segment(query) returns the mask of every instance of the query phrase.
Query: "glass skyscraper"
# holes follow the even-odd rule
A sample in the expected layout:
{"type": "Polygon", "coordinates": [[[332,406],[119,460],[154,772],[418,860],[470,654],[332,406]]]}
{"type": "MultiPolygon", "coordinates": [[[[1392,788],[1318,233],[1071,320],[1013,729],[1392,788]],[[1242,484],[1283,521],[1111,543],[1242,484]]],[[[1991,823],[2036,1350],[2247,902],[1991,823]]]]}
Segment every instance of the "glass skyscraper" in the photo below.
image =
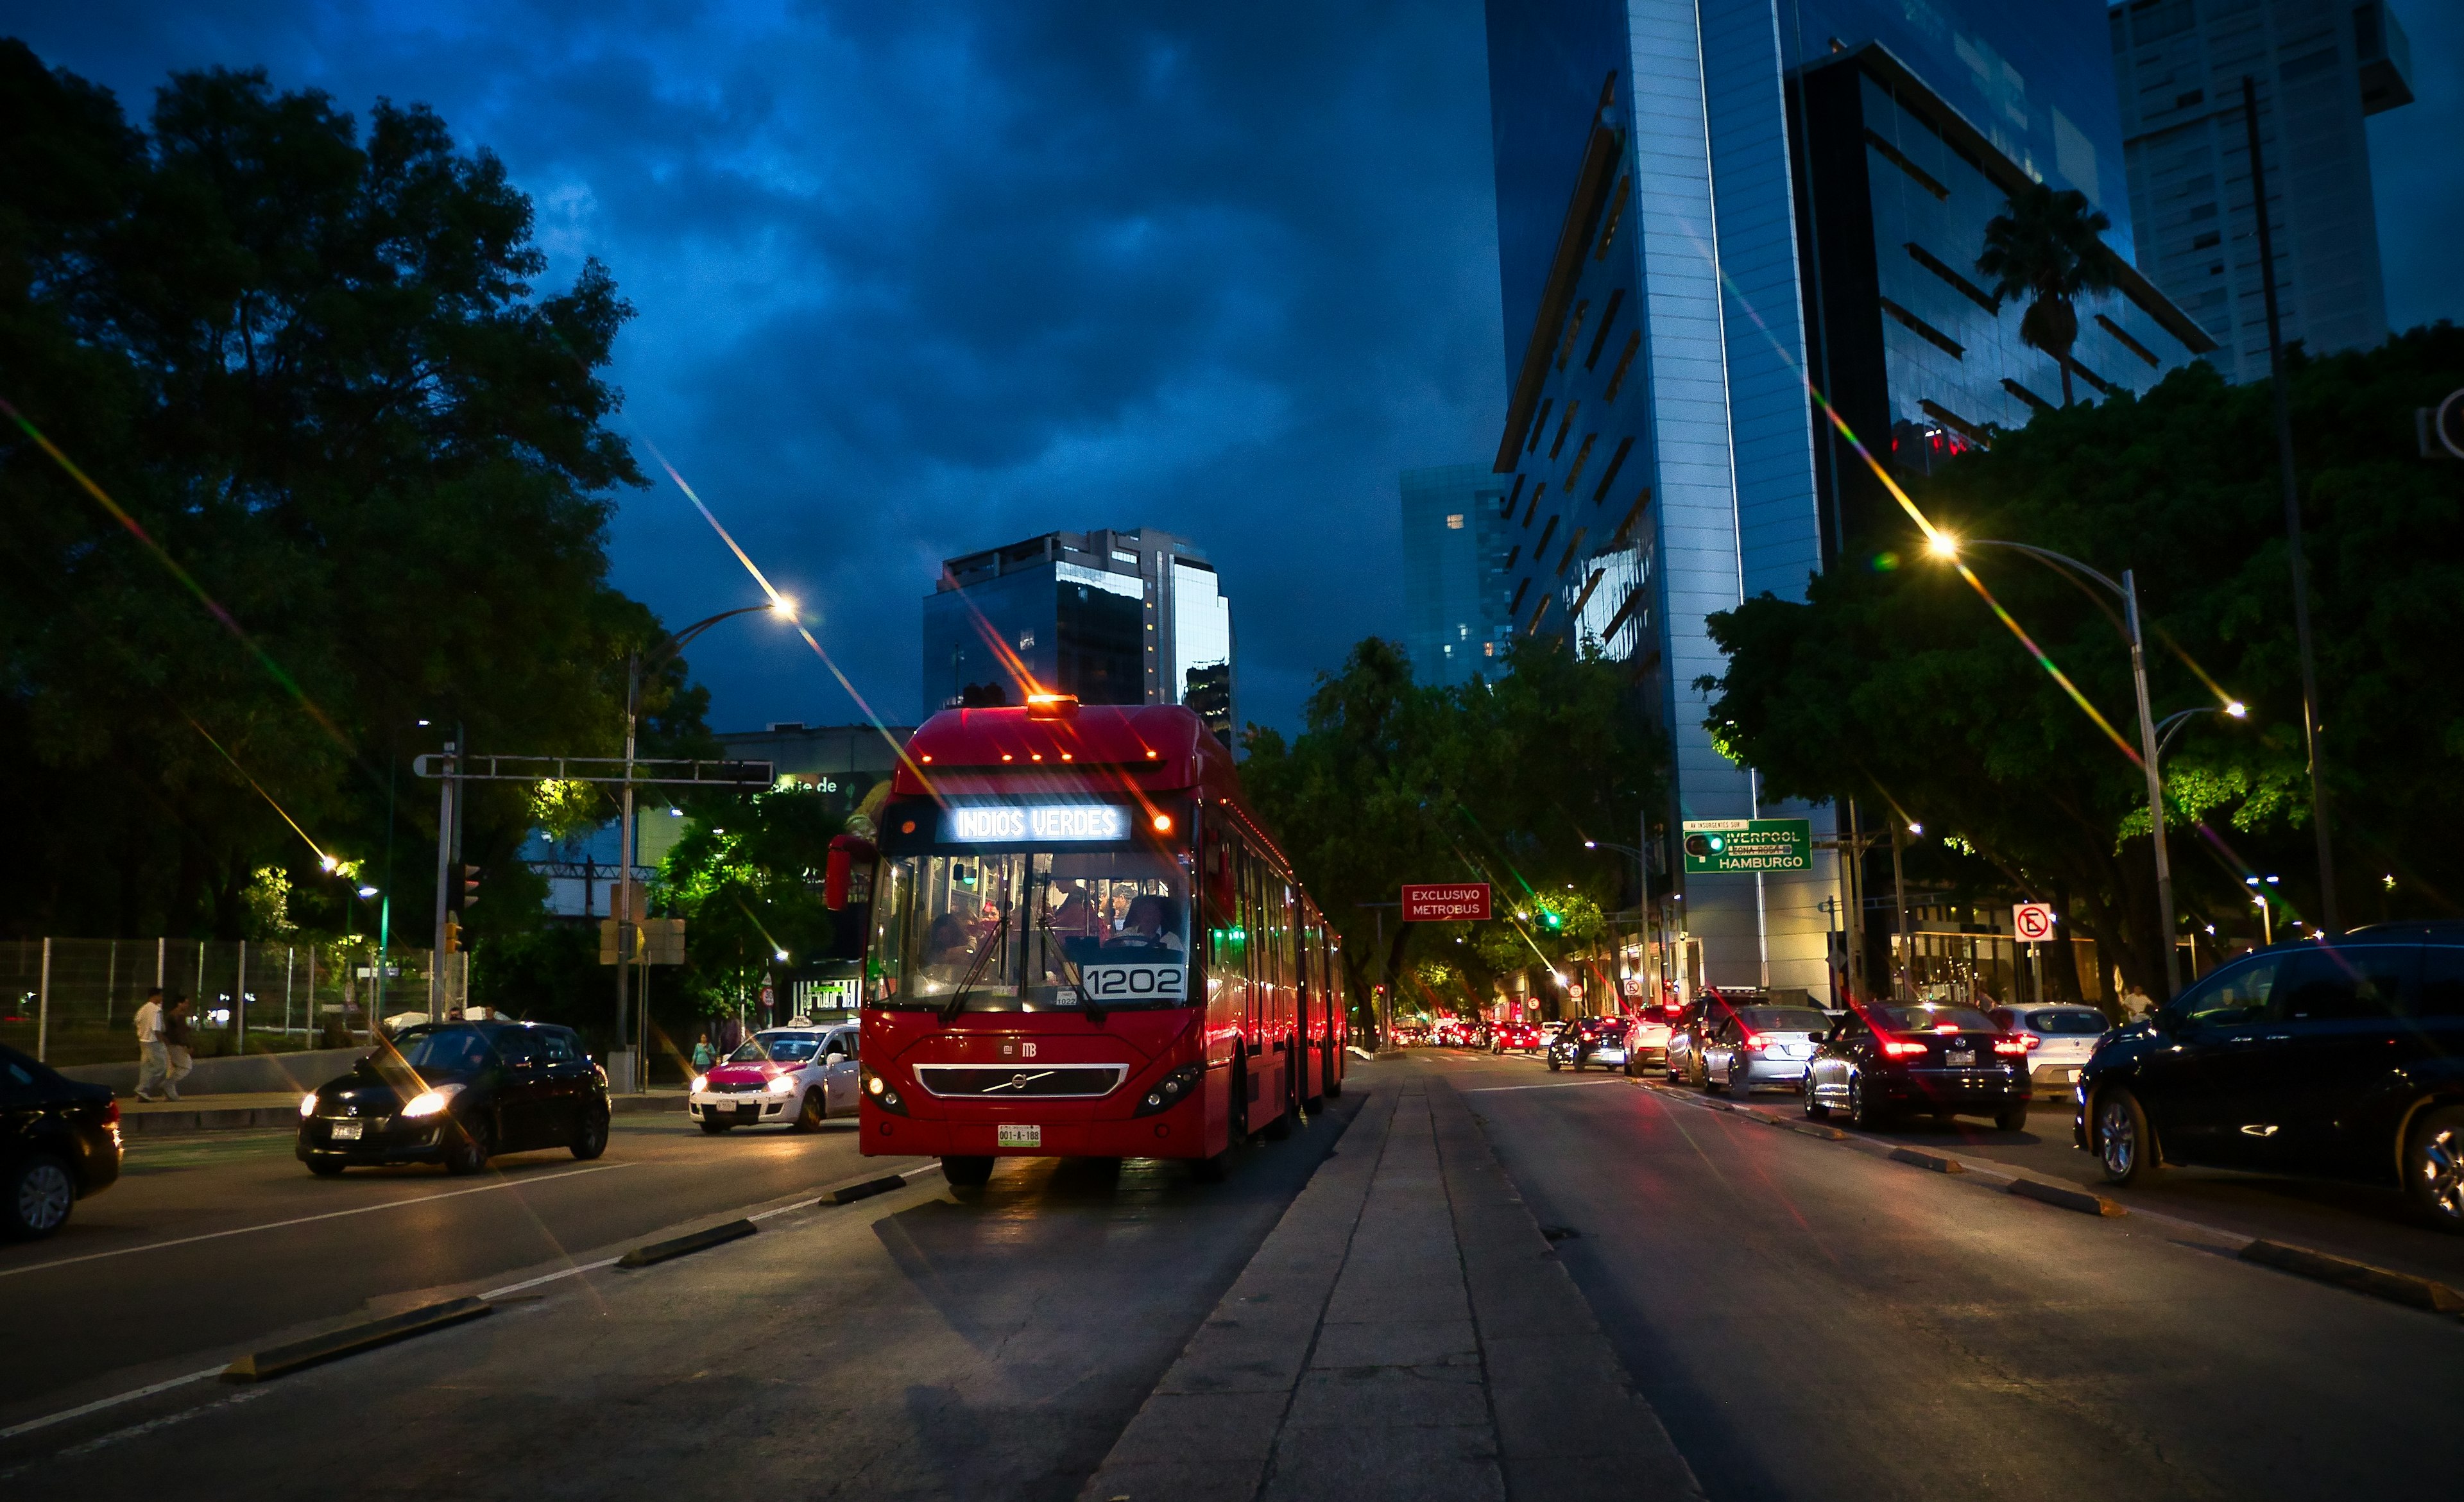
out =
{"type": "Polygon", "coordinates": [[[2267,177],[2282,335],[2317,353],[2377,345],[2388,333],[2364,117],[2411,102],[2409,45],[2394,13],[2380,0],[2134,0],[2110,11],[2110,33],[2141,266],[2221,344],[2206,357],[2233,381],[2265,378],[2270,365],[2240,80],[2254,79],[2267,177]]]}
{"type": "MultiPolygon", "coordinates": [[[[1490,0],[1487,18],[1509,407],[1497,456],[1509,631],[1556,636],[1627,661],[1661,709],[1673,752],[1669,834],[1686,818],[1808,817],[1825,836],[1833,810],[1775,806],[1711,741],[1696,679],[1724,671],[1705,617],[1765,592],[1800,599],[1813,573],[1905,543],[1912,531],[1873,476],[1870,463],[1919,471],[2061,398],[2063,370],[2017,339],[2021,306],[1998,304],[1973,270],[1987,220],[2031,180],[2077,189],[2110,216],[2120,292],[2083,302],[2070,375],[2082,395],[2145,387],[2213,342],[2131,266],[2131,221],[2105,20],[2098,0],[1565,0],[1547,6],[1490,0]]],[[[1820,851],[1806,872],[1685,878],[1672,914],[1701,950],[1707,981],[1831,994],[1837,858],[1820,851]]]]}
{"type": "Polygon", "coordinates": [[[1454,687],[1491,671],[1505,640],[1507,527],[1499,514],[1507,482],[1484,464],[1475,463],[1404,471],[1400,479],[1406,646],[1417,682],[1454,687]]]}

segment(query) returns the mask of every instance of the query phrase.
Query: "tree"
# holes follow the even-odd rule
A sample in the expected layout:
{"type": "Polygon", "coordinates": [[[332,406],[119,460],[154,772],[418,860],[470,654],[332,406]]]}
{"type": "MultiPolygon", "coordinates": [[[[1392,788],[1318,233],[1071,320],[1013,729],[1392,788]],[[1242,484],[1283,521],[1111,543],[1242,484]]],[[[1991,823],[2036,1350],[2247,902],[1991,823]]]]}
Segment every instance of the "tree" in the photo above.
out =
{"type": "MultiPolygon", "coordinates": [[[[539,295],[530,205],[489,152],[461,153],[433,112],[379,101],[363,127],[319,92],[275,93],[256,71],[175,74],[139,129],[107,94],[7,41],[0,50],[0,393],[24,418],[0,437],[0,770],[19,795],[18,855],[0,876],[0,911],[21,931],[241,935],[259,869],[290,870],[293,911],[312,925],[347,899],[291,825],[381,878],[388,796],[398,797],[396,912],[423,910],[428,864],[411,853],[435,836],[430,799],[396,766],[423,749],[411,722],[461,723],[480,749],[611,751],[619,729],[625,646],[659,635],[650,614],[605,585],[606,494],[640,477],[606,420],[620,399],[599,377],[627,310],[605,268],[588,262],[567,291],[539,295]],[[115,516],[37,441],[39,431],[126,516],[115,516]]],[[[472,800],[473,858],[519,838],[522,790],[488,787],[472,800]]]]}
{"type": "Polygon", "coordinates": [[[1984,248],[1974,264],[1992,280],[1994,298],[2024,298],[2029,301],[2020,325],[2021,342],[2052,356],[2059,367],[2065,408],[2073,403],[2071,353],[2079,327],[2074,299],[2084,294],[2109,292],[2116,286],[2115,261],[2099,236],[2111,225],[2103,211],[2089,210],[2084,194],[2032,182],[2009,196],[2005,211],[1988,222],[1984,248]]]}
{"type": "MultiPolygon", "coordinates": [[[[2277,872],[2294,912],[2317,912],[2287,561],[2267,387],[2228,387],[2207,365],[2189,365],[2146,394],[2046,413],[1910,489],[1933,521],[1958,537],[2020,541],[2078,557],[2112,575],[2132,567],[2149,630],[2151,692],[2157,715],[2242,699],[2250,719],[2194,716],[2163,764],[2181,912],[2225,938],[2258,933],[2244,877],[2277,872]]],[[[1708,719],[1721,743],[1763,773],[1772,796],[1859,800],[1878,812],[1896,808],[2003,873],[2008,895],[2048,897],[2151,995],[2164,987],[2143,774],[2065,696],[1957,574],[1923,556],[1912,532],[1879,567],[1838,567],[1815,579],[1803,605],[1763,596],[1710,620],[1727,660],[1708,719]]],[[[2464,634],[2464,468],[2417,458],[2411,412],[2464,383],[2464,332],[2442,323],[2366,351],[2288,364],[2326,730],[2321,738],[2347,912],[2395,917],[2464,912],[2448,875],[2464,821],[2464,687],[2446,667],[2443,644],[2464,634]]],[[[2018,554],[1976,547],[1968,565],[2135,750],[2126,651],[2101,596],[2018,554]]]]}
{"type": "Polygon", "coordinates": [[[829,948],[833,925],[821,893],[831,840],[845,826],[816,792],[789,788],[737,797],[715,797],[696,805],[684,835],[669,857],[655,902],[688,921],[688,964],[681,976],[681,993],[698,1013],[731,1009],[759,988],[762,978],[783,964],[803,961],[829,948]]]}
{"type": "Polygon", "coordinates": [[[1470,995],[1485,994],[1503,972],[1531,963],[1534,952],[1505,915],[1489,925],[1411,925],[1379,917],[1404,882],[1488,880],[1507,912],[1536,902],[1560,915],[1561,928],[1534,930],[1550,961],[1607,933],[1591,921],[1618,889],[1625,866],[1581,847],[1589,833],[1610,838],[1633,830],[1662,786],[1661,742],[1620,665],[1538,638],[1516,643],[1498,679],[1447,690],[1417,685],[1399,646],[1373,637],[1356,644],[1340,673],[1323,675],[1307,707],[1304,733],[1287,743],[1278,731],[1251,725],[1245,738],[1244,790],[1343,939],[1346,970],[1356,998],[1400,975],[1415,945],[1461,937],[1477,939],[1430,958],[1460,969],[1470,995]]]}

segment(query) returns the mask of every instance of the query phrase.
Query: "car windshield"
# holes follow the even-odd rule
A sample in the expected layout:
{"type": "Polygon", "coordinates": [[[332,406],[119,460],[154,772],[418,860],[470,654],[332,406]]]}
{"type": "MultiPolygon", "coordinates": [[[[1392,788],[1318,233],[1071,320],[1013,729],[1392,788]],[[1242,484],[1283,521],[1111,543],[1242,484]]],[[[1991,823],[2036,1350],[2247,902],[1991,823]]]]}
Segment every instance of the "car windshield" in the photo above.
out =
{"type": "Polygon", "coordinates": [[[821,1047],[822,1035],[807,1033],[760,1033],[747,1040],[730,1055],[729,1063],[758,1063],[762,1062],[798,1063],[811,1059],[821,1047]]]}
{"type": "Polygon", "coordinates": [[[1808,1008],[1753,1007],[1741,1010],[1739,1016],[1754,1030],[1766,1032],[1800,1032],[1813,1033],[1828,1031],[1829,1019],[1820,1011],[1808,1008]]]}
{"type": "Polygon", "coordinates": [[[2025,1014],[2025,1028],[2043,1036],[2099,1036],[2110,1026],[2101,1013],[2089,1008],[2046,1008],[2025,1014]]]}
{"type": "Polygon", "coordinates": [[[1188,998],[1189,908],[1187,873],[1176,860],[1155,851],[1069,851],[913,856],[886,862],[885,980],[878,1005],[940,1007],[965,991],[970,1010],[1036,1011],[1079,1006],[1081,987],[1099,989],[1101,1005],[1182,1005],[1188,998]]]}
{"type": "Polygon", "coordinates": [[[1972,1008],[1944,1005],[1920,1005],[1916,1006],[1888,1006],[1876,1009],[1880,1018],[1888,1027],[1899,1031],[1921,1032],[1948,1028],[1963,1031],[1995,1032],[2000,1030],[1990,1018],[1972,1008]]]}
{"type": "Polygon", "coordinates": [[[394,1041],[403,1062],[422,1075],[478,1072],[493,1065],[497,1058],[487,1038],[476,1028],[463,1026],[413,1029],[394,1041]]]}

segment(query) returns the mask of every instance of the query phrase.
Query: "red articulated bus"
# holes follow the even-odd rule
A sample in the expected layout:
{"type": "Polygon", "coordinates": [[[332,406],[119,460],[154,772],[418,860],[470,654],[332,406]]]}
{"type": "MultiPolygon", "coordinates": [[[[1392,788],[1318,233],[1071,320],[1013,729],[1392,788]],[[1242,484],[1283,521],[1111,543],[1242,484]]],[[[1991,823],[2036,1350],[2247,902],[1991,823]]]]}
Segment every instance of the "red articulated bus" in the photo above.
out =
{"type": "Polygon", "coordinates": [[[1230,1148],[1253,1134],[1281,1138],[1308,1106],[1341,1090],[1348,1022],[1333,935],[1242,798],[1232,755],[1191,710],[1176,706],[1082,706],[1068,696],[1037,694],[1026,707],[944,710],[914,733],[879,820],[861,1034],[863,1151],[869,1155],[938,1155],[953,1184],[982,1184],[999,1156],[1190,1159],[1203,1178],[1220,1177],[1230,1148]]]}

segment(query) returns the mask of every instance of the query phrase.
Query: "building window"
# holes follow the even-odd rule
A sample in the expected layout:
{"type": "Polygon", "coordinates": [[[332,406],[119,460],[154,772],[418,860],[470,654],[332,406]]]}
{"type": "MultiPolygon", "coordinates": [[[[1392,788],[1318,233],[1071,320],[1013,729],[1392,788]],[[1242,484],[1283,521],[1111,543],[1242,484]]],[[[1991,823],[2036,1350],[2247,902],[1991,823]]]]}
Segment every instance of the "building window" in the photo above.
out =
{"type": "Polygon", "coordinates": [[[1881,311],[1956,359],[1964,359],[1964,346],[1940,330],[1887,298],[1880,298],[1878,301],[1881,311]]]}
{"type": "Polygon", "coordinates": [[[1549,457],[1553,461],[1558,457],[1570,431],[1573,417],[1577,414],[1580,403],[1576,401],[1569,404],[1551,446],[1549,457]]]}
{"type": "Polygon", "coordinates": [[[2000,308],[1995,298],[1947,264],[1914,242],[1908,242],[1904,247],[1909,256],[1990,314],[1998,315],[2000,308]]]}
{"type": "Polygon", "coordinates": [[[1527,444],[1527,453],[1535,450],[1541,435],[1545,431],[1548,418],[1553,406],[1553,397],[1544,399],[1538,413],[1533,422],[1530,438],[1527,444]]]}
{"type": "Polygon", "coordinates": [[[1035,645],[1035,633],[1031,629],[1021,632],[1018,641],[1018,650],[1023,651],[1032,650],[1035,645]]]}
{"type": "Polygon", "coordinates": [[[1594,505],[1603,503],[1606,495],[1614,482],[1633,445],[1635,439],[1630,435],[1621,440],[1611,459],[1595,493],[1594,505]]]}
{"type": "Polygon", "coordinates": [[[1588,434],[1580,447],[1564,482],[1564,488],[1570,491],[1573,489],[1596,442],[1598,434],[1595,432],[1588,434]]]}
{"type": "Polygon", "coordinates": [[[2056,405],[2011,378],[2005,377],[2000,383],[2004,388],[2038,411],[2053,411],[2056,405]]]}
{"type": "Polygon", "coordinates": [[[2095,321],[2118,342],[2151,367],[2159,367],[2161,363],[2158,357],[2110,318],[2101,313],[2095,316],[2095,321]]]}
{"type": "Polygon", "coordinates": [[[1588,298],[1578,301],[1569,321],[1554,366],[1561,371],[1565,368],[1575,342],[1584,324],[1588,310],[1588,298]]]}
{"type": "Polygon", "coordinates": [[[1460,530],[1463,528],[1465,523],[1464,514],[1447,514],[1445,520],[1445,527],[1450,530],[1460,530]]]}
{"type": "Polygon", "coordinates": [[[1484,642],[1484,656],[1493,658],[1496,654],[1495,651],[1496,645],[1494,641],[1484,642]]]}
{"type": "Polygon", "coordinates": [[[1947,188],[1918,166],[1880,134],[1869,127],[1863,132],[1867,144],[1938,200],[1947,201],[1950,191],[1947,188]]]}
{"type": "Polygon", "coordinates": [[[1602,402],[1606,403],[1614,401],[1639,350],[1640,338],[1639,329],[1630,336],[1601,398],[1602,402]]]}
{"type": "Polygon", "coordinates": [[[1585,366],[1587,370],[1595,367],[1613,327],[1624,296],[1624,289],[1614,290],[1603,314],[1601,321],[1586,358],[1585,366]]]}
{"type": "Polygon", "coordinates": [[[1553,513],[1533,549],[1535,564],[1548,548],[1558,523],[1559,518],[1553,513]]]}
{"type": "Polygon", "coordinates": [[[1628,193],[1629,176],[1621,177],[1616,191],[1607,219],[1595,253],[1594,259],[1604,259],[1619,227],[1628,193]]]}

